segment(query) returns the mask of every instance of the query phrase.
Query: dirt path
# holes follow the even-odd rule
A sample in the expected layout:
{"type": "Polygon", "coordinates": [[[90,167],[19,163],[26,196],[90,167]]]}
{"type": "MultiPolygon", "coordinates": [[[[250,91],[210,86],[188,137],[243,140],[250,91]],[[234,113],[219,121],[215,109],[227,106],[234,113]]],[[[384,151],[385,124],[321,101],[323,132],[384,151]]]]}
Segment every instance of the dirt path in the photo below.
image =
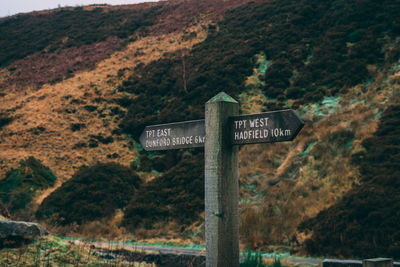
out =
{"type": "MultiPolygon", "coordinates": [[[[83,242],[78,240],[74,240],[73,243],[77,245],[92,246],[93,248],[111,251],[122,251],[141,252],[150,254],[165,255],[176,255],[191,256],[194,258],[205,258],[205,249],[201,250],[202,249],[183,248],[165,247],[146,245],[127,244],[119,243],[95,242],[83,242]]],[[[321,259],[312,259],[296,257],[281,257],[280,260],[286,262],[293,264],[299,264],[309,266],[317,266],[323,263],[321,259]]],[[[242,259],[246,259],[247,253],[242,252],[240,258],[242,259]]],[[[274,257],[264,257],[265,259],[270,260],[274,260],[274,257]]]]}

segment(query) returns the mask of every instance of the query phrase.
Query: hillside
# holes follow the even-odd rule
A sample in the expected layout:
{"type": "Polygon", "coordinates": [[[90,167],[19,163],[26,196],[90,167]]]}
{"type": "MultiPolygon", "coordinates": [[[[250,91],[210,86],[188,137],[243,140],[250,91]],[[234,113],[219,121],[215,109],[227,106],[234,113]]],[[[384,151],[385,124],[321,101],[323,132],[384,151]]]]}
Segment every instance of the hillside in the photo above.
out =
{"type": "Polygon", "coordinates": [[[378,255],[387,253],[396,256],[400,255],[399,244],[398,220],[399,194],[400,186],[398,178],[400,171],[398,167],[399,162],[400,144],[396,137],[399,133],[400,113],[400,105],[388,107],[382,115],[377,129],[373,136],[364,140],[362,144],[366,151],[353,155],[353,161],[360,163],[360,184],[354,187],[341,199],[328,209],[323,211],[315,218],[305,221],[301,227],[306,230],[314,230],[311,238],[306,241],[307,249],[313,254],[330,253],[340,254],[348,257],[357,254],[367,257],[378,257],[378,255]]]}
{"type": "MultiPolygon", "coordinates": [[[[294,109],[305,122],[304,128],[293,142],[242,146],[239,155],[241,244],[245,247],[267,249],[290,249],[295,252],[342,257],[361,257],[371,250],[354,250],[348,245],[358,241],[361,247],[374,248],[384,256],[399,258],[400,245],[396,230],[389,225],[400,218],[398,213],[391,214],[400,203],[386,194],[379,198],[362,198],[367,190],[385,191],[387,186],[393,186],[396,195],[399,164],[396,123],[398,117],[400,78],[400,4],[393,0],[375,1],[362,0],[340,1],[288,0],[262,1],[230,0],[226,1],[196,0],[173,0],[161,2],[122,6],[94,6],[60,9],[19,15],[0,20],[0,180],[7,181],[13,172],[23,170],[23,161],[31,157],[38,161],[57,178],[51,183],[32,189],[29,213],[14,213],[9,209],[17,203],[1,203],[0,210],[10,210],[10,217],[39,219],[61,233],[81,235],[101,235],[112,229],[110,236],[128,234],[135,238],[179,238],[202,242],[204,233],[202,206],[203,200],[202,149],[147,153],[139,144],[138,137],[146,125],[204,118],[204,102],[222,90],[239,101],[241,114],[252,113],[288,108],[294,109]],[[115,199],[102,214],[98,208],[104,206],[101,197],[110,194],[102,180],[109,176],[111,166],[118,170],[109,187],[128,186],[130,179],[133,193],[129,196],[122,189],[123,205],[115,199]],[[375,227],[378,220],[368,220],[372,215],[384,219],[390,214],[391,218],[381,232],[374,232],[365,240],[362,232],[375,227]],[[376,215],[376,210],[365,210],[353,224],[359,206],[390,206],[376,215]],[[335,247],[319,247],[318,242],[328,242],[330,235],[338,240],[335,247]],[[336,237],[330,223],[341,221],[342,236],[336,237]],[[93,185],[77,190],[79,184],[88,184],[93,178],[93,185]],[[93,193],[86,199],[79,198],[85,191],[93,193]],[[383,151],[375,151],[372,144],[379,144],[383,151]],[[79,216],[65,218],[72,211],[79,216]],[[103,225],[103,230],[95,231],[96,225],[103,225]],[[96,173],[92,178],[83,171],[96,173]],[[356,237],[348,238],[349,233],[357,233],[356,237]],[[394,237],[379,239],[378,235],[394,237]]],[[[29,184],[30,175],[24,175],[22,179],[22,184],[29,184]]],[[[16,194],[11,188],[6,194],[16,194]]]]}

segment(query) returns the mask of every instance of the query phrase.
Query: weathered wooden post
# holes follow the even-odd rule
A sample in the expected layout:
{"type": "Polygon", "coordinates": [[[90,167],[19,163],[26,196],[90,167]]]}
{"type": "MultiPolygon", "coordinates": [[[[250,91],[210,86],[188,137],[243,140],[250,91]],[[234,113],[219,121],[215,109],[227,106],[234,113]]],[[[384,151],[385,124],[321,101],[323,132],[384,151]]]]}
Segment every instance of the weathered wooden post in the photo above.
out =
{"type": "Polygon", "coordinates": [[[206,243],[206,266],[211,267],[232,267],[239,266],[239,240],[238,217],[238,147],[231,145],[230,138],[230,129],[229,118],[238,114],[239,106],[238,102],[223,92],[217,95],[208,101],[205,106],[205,129],[206,133],[205,150],[205,221],[206,243]]]}

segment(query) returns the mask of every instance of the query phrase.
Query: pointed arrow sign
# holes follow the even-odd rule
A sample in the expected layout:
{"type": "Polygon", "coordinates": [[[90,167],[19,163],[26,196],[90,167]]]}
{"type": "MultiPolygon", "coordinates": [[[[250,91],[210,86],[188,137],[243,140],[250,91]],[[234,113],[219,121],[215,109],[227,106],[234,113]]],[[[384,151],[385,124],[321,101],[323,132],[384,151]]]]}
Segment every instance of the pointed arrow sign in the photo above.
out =
{"type": "Polygon", "coordinates": [[[140,137],[140,142],[143,147],[146,151],[164,150],[185,148],[204,147],[205,137],[205,120],[194,120],[192,121],[188,121],[148,126],[145,128],[140,137]]]}
{"type": "MultiPolygon", "coordinates": [[[[230,129],[230,143],[233,145],[240,145],[257,143],[280,142],[293,140],[305,124],[292,109],[284,110],[261,113],[236,116],[230,117],[229,121],[230,129]]],[[[148,126],[145,128],[140,137],[140,142],[146,151],[164,150],[175,149],[200,147],[204,147],[205,139],[205,120],[195,120],[193,121],[188,121],[148,126]]]]}
{"type": "Polygon", "coordinates": [[[289,110],[284,110],[254,114],[235,116],[230,118],[230,122],[231,144],[236,145],[259,143],[290,141],[294,139],[304,125],[304,123],[293,110],[287,109],[289,110]]]}

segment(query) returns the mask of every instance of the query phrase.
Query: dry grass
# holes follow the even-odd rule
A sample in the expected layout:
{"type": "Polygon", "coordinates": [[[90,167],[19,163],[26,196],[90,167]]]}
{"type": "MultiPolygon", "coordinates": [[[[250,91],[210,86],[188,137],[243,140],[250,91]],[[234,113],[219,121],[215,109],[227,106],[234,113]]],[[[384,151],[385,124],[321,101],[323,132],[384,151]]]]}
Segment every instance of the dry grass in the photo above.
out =
{"type": "Polygon", "coordinates": [[[0,252],[0,262],[8,266],[42,266],[64,266],[67,264],[72,264],[77,266],[85,264],[95,264],[96,262],[101,263],[102,261],[90,254],[88,247],[72,245],[65,241],[52,236],[48,236],[37,239],[34,243],[17,248],[3,248],[0,252]]]}
{"type": "Polygon", "coordinates": [[[124,237],[126,240],[131,235],[124,230],[126,229],[120,226],[123,217],[123,213],[119,209],[114,217],[110,220],[108,219],[104,219],[96,221],[90,222],[81,226],[77,232],[79,236],[92,239],[97,238],[105,238],[111,240],[124,237]]]}
{"type": "Polygon", "coordinates": [[[268,100],[259,88],[253,88],[239,95],[240,110],[243,114],[247,114],[264,112],[265,107],[268,102],[268,100]]]}
{"type": "MultiPolygon", "coordinates": [[[[123,81],[118,75],[119,69],[125,69],[124,73],[127,77],[138,63],[146,64],[163,56],[163,54],[184,48],[190,49],[193,45],[201,41],[207,36],[201,24],[187,30],[197,32],[197,37],[189,40],[182,40],[182,34],[167,34],[162,36],[142,38],[128,45],[124,50],[116,52],[109,58],[99,63],[94,70],[82,72],[69,79],[53,85],[47,84],[43,85],[41,89],[37,90],[27,88],[25,92],[14,92],[1,97],[1,110],[9,110],[17,118],[3,129],[0,138],[0,178],[11,167],[16,165],[21,159],[33,156],[39,159],[53,170],[59,180],[54,189],[71,176],[79,166],[92,164],[100,161],[105,162],[111,160],[106,156],[118,153],[118,158],[112,160],[127,165],[136,158],[137,152],[134,147],[130,147],[129,140],[123,136],[116,138],[109,144],[100,144],[93,148],[84,147],[73,149],[74,144],[82,142],[87,144],[91,135],[98,135],[109,136],[117,126],[118,122],[108,111],[116,105],[109,101],[122,95],[114,90],[123,81]],[[94,105],[106,115],[103,119],[95,112],[89,112],[83,107],[86,105],[94,105]],[[72,131],[70,125],[74,123],[83,123],[87,127],[79,131],[72,131]],[[43,127],[44,131],[37,135],[33,132],[38,127],[43,127]],[[100,97],[108,101],[96,103],[94,99],[100,97]],[[73,99],[85,102],[70,103],[73,99]],[[72,108],[75,112],[71,113],[72,108]]],[[[43,192],[46,196],[51,193],[51,189],[43,192]]],[[[38,199],[38,204],[43,200],[44,196],[38,199]]]]}
{"type": "Polygon", "coordinates": [[[132,266],[151,267],[156,265],[153,263],[147,263],[143,261],[131,261],[119,254],[119,250],[127,250],[122,243],[109,243],[105,245],[103,252],[96,248],[90,243],[79,241],[67,241],[54,236],[46,236],[40,238],[31,244],[27,244],[17,248],[4,248],[0,250],[0,261],[3,266],[52,266],[56,267],[61,266],[113,266],[117,267],[132,266]]]}

